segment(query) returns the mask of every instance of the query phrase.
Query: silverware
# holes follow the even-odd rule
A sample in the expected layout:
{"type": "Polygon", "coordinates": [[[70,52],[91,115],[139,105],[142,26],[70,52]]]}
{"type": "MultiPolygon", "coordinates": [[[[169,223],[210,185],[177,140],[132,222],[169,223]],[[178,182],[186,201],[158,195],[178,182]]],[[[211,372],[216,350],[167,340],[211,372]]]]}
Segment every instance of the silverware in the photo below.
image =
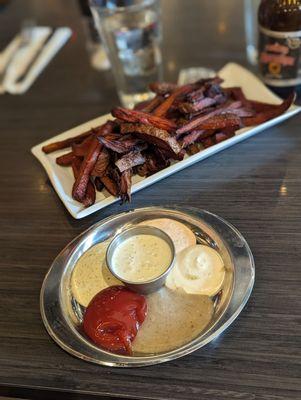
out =
{"type": "Polygon", "coordinates": [[[20,83],[27,75],[31,68],[35,63],[41,54],[54,36],[54,32],[53,30],[49,36],[48,36],[46,40],[43,44],[38,50],[29,63],[25,69],[22,73],[22,74],[18,76],[15,83],[20,83]]]}
{"type": "Polygon", "coordinates": [[[32,39],[32,35],[34,27],[36,26],[34,21],[32,20],[24,20],[21,26],[20,35],[20,40],[18,45],[7,60],[6,61],[5,65],[3,67],[2,71],[0,71],[0,86],[2,86],[4,80],[8,69],[13,62],[16,55],[21,49],[27,46],[28,46],[32,39]]]}
{"type": "Polygon", "coordinates": [[[173,266],[175,258],[175,250],[173,242],[169,236],[164,232],[157,228],[149,226],[136,226],[128,229],[116,235],[111,242],[107,249],[106,255],[106,259],[107,265],[111,273],[126,286],[135,291],[144,294],[149,294],[161,288],[164,284],[167,277],[173,266]],[[154,279],[136,282],[134,281],[127,280],[119,276],[115,269],[113,261],[113,257],[114,253],[119,245],[126,240],[136,235],[147,235],[145,234],[156,236],[164,240],[168,245],[170,249],[171,253],[171,261],[170,263],[164,272],[154,279]]]}

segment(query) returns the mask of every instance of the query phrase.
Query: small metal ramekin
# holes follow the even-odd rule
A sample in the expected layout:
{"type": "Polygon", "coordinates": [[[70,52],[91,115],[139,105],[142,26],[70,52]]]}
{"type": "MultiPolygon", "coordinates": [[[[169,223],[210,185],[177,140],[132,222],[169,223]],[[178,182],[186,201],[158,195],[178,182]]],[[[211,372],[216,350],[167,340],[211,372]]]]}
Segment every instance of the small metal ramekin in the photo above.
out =
{"type": "Polygon", "coordinates": [[[157,290],[163,286],[167,277],[173,266],[175,257],[175,250],[173,242],[169,236],[164,232],[157,228],[149,226],[136,226],[128,229],[116,235],[111,242],[107,249],[106,255],[106,259],[107,265],[111,273],[119,280],[124,283],[127,287],[136,292],[144,294],[148,294],[153,292],[157,290]],[[157,277],[151,280],[143,281],[136,282],[127,280],[119,276],[117,272],[114,270],[114,266],[112,260],[115,249],[125,240],[133,236],[142,234],[146,234],[155,236],[159,237],[165,241],[169,245],[171,252],[171,261],[169,265],[163,273],[157,277]]]}

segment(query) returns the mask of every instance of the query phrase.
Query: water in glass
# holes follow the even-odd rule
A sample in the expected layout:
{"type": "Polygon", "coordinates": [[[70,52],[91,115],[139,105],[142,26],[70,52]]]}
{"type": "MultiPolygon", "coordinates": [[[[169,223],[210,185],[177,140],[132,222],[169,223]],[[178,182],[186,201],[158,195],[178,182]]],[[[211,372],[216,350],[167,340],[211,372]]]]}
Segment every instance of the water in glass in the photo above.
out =
{"type": "Polygon", "coordinates": [[[162,60],[161,53],[161,32],[159,2],[155,0],[136,1],[129,6],[125,7],[115,7],[111,8],[92,5],[92,12],[98,29],[108,52],[117,86],[117,90],[121,101],[126,107],[131,107],[138,102],[148,100],[152,95],[148,89],[148,84],[159,79],[160,81],[162,60]]]}

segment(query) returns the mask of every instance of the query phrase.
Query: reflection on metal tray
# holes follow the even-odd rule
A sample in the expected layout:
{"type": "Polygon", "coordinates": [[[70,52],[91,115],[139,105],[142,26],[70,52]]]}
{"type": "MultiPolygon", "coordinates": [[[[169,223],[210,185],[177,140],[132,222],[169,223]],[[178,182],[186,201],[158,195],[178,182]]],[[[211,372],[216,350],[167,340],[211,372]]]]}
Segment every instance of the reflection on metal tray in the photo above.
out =
{"type": "Polygon", "coordinates": [[[94,225],[75,239],[57,256],[45,278],[41,291],[40,303],[42,318],[47,330],[50,335],[60,346],[71,354],[81,359],[103,365],[120,367],[143,366],[165,362],[188,354],[209,343],[227,328],[234,320],[242,310],[250,295],[254,284],[255,270],[252,254],[247,243],[240,233],[231,225],[219,217],[208,212],[191,208],[170,208],[151,207],[138,209],[107,218],[94,225]],[[170,218],[186,224],[195,234],[198,243],[204,244],[212,247],[220,253],[225,265],[226,273],[222,288],[219,293],[212,298],[214,309],[210,323],[200,332],[197,337],[181,346],[170,351],[153,354],[138,353],[131,356],[124,356],[110,353],[97,347],[87,339],[81,330],[81,324],[84,308],[73,298],[71,290],[71,274],[78,259],[90,248],[94,245],[111,238],[118,232],[143,221],[161,217],[170,218]]]}

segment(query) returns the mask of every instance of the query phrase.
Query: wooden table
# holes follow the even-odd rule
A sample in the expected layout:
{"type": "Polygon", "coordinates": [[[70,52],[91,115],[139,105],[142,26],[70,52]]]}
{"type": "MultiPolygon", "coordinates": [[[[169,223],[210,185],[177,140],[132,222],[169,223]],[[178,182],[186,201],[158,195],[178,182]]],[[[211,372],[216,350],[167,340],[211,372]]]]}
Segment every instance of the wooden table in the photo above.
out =
{"type": "MultiPolygon", "coordinates": [[[[17,31],[23,18],[34,15],[38,23],[54,26],[69,25],[74,31],[74,37],[52,62],[27,94],[20,96],[0,96],[0,247],[0,394],[4,396],[45,399],[85,399],[100,398],[233,400],[238,399],[282,400],[301,399],[301,302],[300,289],[301,279],[300,256],[301,226],[301,115],[282,124],[148,188],[133,196],[133,203],[128,206],[114,205],[83,220],[75,220],[68,214],[51,186],[43,169],[30,153],[32,146],[58,133],[109,111],[117,101],[110,72],[102,73],[92,70],[88,58],[80,13],[76,1],[44,0],[14,0],[0,13],[0,45],[4,46],[17,31]],[[210,210],[233,223],[246,237],[254,253],[256,264],[256,284],[248,305],[232,326],[214,342],[191,355],[162,365],[136,369],[112,369],[89,364],[72,357],[55,345],[44,329],[39,313],[39,292],[45,274],[57,253],[74,237],[95,222],[109,215],[134,207],[168,204],[188,205],[210,210]]],[[[180,68],[191,66],[208,66],[217,69],[230,60],[245,64],[242,0],[165,0],[163,4],[164,16],[164,57],[167,79],[175,79],[180,68]]]]}

